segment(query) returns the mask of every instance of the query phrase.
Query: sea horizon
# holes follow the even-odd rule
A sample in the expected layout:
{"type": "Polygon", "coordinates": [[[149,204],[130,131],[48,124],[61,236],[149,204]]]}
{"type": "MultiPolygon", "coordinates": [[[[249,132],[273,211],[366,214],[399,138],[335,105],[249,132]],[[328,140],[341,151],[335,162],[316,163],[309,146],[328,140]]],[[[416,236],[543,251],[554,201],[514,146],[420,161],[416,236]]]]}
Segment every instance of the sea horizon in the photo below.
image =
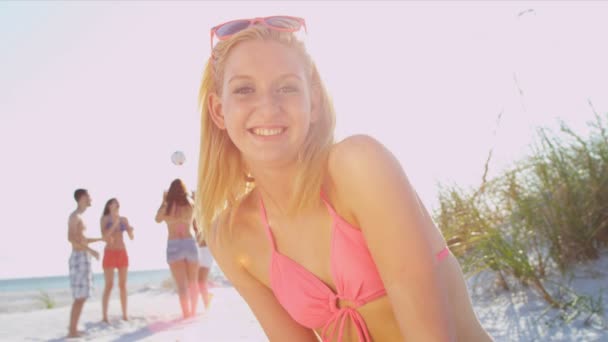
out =
{"type": "MultiPolygon", "coordinates": [[[[69,289],[69,274],[66,272],[65,274],[44,276],[18,277],[0,279],[0,292],[12,292],[16,290],[22,292],[24,289],[24,284],[26,289],[32,284],[36,283],[45,282],[49,284],[43,287],[48,288],[51,283],[58,283],[63,281],[67,281],[66,285],[69,289]]],[[[140,286],[142,282],[156,283],[158,280],[163,281],[168,279],[172,276],[170,270],[167,265],[167,268],[132,270],[128,270],[129,279],[129,283],[140,286]]],[[[225,279],[220,269],[215,264],[213,264],[209,279],[225,279]]],[[[94,272],[93,273],[94,284],[104,280],[104,272],[94,272]]],[[[52,286],[52,289],[59,288],[63,288],[66,286],[56,287],[52,286]]],[[[115,274],[115,280],[117,280],[117,274],[115,274]]],[[[33,290],[39,290],[37,287],[33,290]]]]}
{"type": "MultiPolygon", "coordinates": [[[[61,289],[65,288],[69,289],[69,274],[67,271],[65,274],[41,276],[6,278],[0,279],[0,292],[20,292],[61,289]]],[[[171,276],[169,268],[141,270],[129,270],[129,281],[138,283],[137,286],[142,281],[156,282],[161,277],[160,281],[167,279],[171,276]],[[149,278],[144,278],[143,275],[151,277],[149,278]]],[[[104,273],[93,271],[93,280],[95,284],[103,283],[104,279],[104,273]]],[[[117,278],[117,274],[115,274],[115,281],[117,278]]]]}
{"type": "MultiPolygon", "coordinates": [[[[22,275],[18,275],[6,277],[0,277],[0,282],[10,280],[31,280],[41,278],[49,278],[56,277],[69,276],[69,273],[66,267],[66,272],[60,273],[51,274],[29,275],[26,276],[22,275]]],[[[133,269],[129,268],[129,272],[143,272],[154,271],[169,270],[168,266],[165,268],[155,268],[133,269]]],[[[93,273],[96,274],[103,274],[103,271],[94,270],[93,273]]]]}
{"type": "MultiPolygon", "coordinates": [[[[62,307],[72,302],[69,274],[43,277],[0,279],[0,313],[21,312],[42,309],[48,304],[54,307],[62,307]]],[[[138,270],[128,271],[127,290],[130,295],[150,291],[174,291],[171,271],[167,269],[138,270]]],[[[90,301],[98,301],[103,291],[105,281],[103,272],[93,272],[93,294],[90,301]]],[[[219,268],[213,265],[208,279],[212,286],[219,287],[230,285],[219,268]]],[[[115,273],[114,282],[115,286],[111,297],[117,297],[119,292],[117,288],[118,277],[115,273]]]]}

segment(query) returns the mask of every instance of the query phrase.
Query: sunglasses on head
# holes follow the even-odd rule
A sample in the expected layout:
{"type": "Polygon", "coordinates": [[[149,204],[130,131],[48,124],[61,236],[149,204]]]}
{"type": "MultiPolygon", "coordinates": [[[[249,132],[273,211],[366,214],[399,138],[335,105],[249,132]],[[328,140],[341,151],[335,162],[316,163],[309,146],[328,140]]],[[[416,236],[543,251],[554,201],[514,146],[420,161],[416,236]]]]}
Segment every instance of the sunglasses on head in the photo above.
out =
{"type": "Polygon", "coordinates": [[[214,37],[216,37],[219,41],[228,39],[235,34],[253,25],[258,23],[274,30],[286,32],[297,32],[303,27],[306,33],[307,30],[304,18],[288,16],[270,16],[260,18],[232,20],[216,26],[211,29],[211,51],[213,51],[214,43],[214,37]]]}

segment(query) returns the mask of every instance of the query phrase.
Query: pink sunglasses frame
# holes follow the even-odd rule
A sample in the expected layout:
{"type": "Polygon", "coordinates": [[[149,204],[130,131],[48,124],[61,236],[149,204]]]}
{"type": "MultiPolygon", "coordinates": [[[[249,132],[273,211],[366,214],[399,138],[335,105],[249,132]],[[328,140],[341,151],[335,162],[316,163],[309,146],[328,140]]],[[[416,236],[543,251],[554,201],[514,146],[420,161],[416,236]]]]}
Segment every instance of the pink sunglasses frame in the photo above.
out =
{"type": "Polygon", "coordinates": [[[260,17],[249,19],[239,19],[233,20],[214,26],[210,31],[210,41],[212,54],[213,56],[213,49],[214,45],[213,43],[214,37],[217,37],[219,41],[226,40],[233,36],[235,34],[226,35],[221,37],[217,35],[217,31],[222,27],[228,24],[241,21],[249,21],[249,25],[247,27],[251,26],[257,23],[260,23],[265,26],[271,29],[279,31],[288,32],[297,32],[303,27],[305,32],[307,33],[307,29],[305,21],[303,18],[290,16],[280,15],[274,15],[276,16],[260,17]],[[273,18],[284,18],[293,20],[297,21],[301,25],[298,27],[293,29],[289,28],[283,28],[274,26],[267,23],[267,20],[273,18]]]}

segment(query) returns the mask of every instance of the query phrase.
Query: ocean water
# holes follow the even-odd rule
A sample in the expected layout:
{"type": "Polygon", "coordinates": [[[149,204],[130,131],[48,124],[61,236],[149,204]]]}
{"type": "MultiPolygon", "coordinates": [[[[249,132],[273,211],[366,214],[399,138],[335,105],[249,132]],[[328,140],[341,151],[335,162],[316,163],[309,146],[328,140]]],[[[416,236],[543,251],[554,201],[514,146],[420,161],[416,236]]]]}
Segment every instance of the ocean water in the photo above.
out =
{"type": "MultiPolygon", "coordinates": [[[[70,288],[69,275],[59,276],[15,279],[0,280],[0,293],[19,292],[38,292],[42,291],[51,292],[70,288]]],[[[172,276],[169,269],[160,269],[162,270],[129,271],[128,276],[128,288],[136,288],[148,286],[158,286],[165,280],[172,276]]],[[[103,273],[95,273],[93,276],[93,281],[96,287],[103,286],[104,282],[104,277],[103,273]]],[[[115,274],[115,283],[117,280],[117,274],[115,274]]]]}
{"type": "MultiPolygon", "coordinates": [[[[41,296],[47,296],[51,298],[55,307],[69,305],[72,301],[69,276],[57,276],[0,280],[0,313],[20,312],[45,309],[45,302],[41,296]]],[[[145,291],[172,291],[173,289],[168,281],[172,278],[170,270],[166,269],[137,271],[128,271],[127,289],[129,294],[145,291]]],[[[99,301],[104,288],[104,278],[103,273],[93,273],[93,296],[88,301],[99,301]]],[[[217,286],[224,286],[229,285],[218,266],[213,265],[208,279],[217,286]]],[[[118,297],[119,293],[117,286],[117,273],[114,278],[115,284],[111,297],[118,297]]]]}

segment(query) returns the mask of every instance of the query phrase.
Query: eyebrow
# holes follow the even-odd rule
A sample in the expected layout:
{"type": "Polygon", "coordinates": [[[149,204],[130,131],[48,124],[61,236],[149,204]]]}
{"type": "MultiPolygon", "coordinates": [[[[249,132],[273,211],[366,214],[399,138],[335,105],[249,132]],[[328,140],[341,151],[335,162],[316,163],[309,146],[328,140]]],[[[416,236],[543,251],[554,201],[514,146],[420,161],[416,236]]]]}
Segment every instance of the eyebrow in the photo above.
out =
{"type": "MultiPolygon", "coordinates": [[[[248,75],[235,75],[229,79],[227,84],[229,84],[234,81],[241,80],[250,80],[254,78],[248,75]]],[[[304,80],[300,76],[294,73],[286,73],[279,76],[279,79],[291,78],[295,78],[301,81],[304,80]]]]}

